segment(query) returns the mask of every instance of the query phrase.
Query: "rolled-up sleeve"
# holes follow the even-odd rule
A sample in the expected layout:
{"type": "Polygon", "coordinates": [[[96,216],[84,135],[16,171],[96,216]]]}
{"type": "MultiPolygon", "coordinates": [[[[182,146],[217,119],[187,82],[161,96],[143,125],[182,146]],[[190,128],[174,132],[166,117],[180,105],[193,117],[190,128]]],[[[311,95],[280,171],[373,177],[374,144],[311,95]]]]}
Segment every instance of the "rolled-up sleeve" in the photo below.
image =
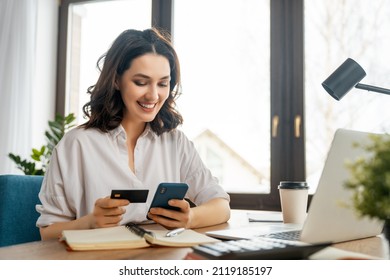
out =
{"type": "Polygon", "coordinates": [[[43,180],[41,190],[39,194],[39,198],[41,202],[41,205],[36,205],[36,210],[41,214],[37,221],[37,226],[42,227],[47,226],[55,222],[65,222],[73,220],[75,217],[75,213],[71,209],[68,203],[68,199],[66,197],[64,188],[63,175],[60,168],[60,164],[58,158],[58,151],[56,147],[52,154],[49,167],[43,180]]]}
{"type": "Polygon", "coordinates": [[[184,182],[186,182],[190,187],[188,193],[189,198],[196,204],[202,204],[214,198],[222,198],[230,201],[230,197],[218,182],[217,178],[213,176],[209,169],[203,163],[192,141],[191,141],[180,131],[178,137],[178,149],[181,149],[181,174],[184,182]]]}

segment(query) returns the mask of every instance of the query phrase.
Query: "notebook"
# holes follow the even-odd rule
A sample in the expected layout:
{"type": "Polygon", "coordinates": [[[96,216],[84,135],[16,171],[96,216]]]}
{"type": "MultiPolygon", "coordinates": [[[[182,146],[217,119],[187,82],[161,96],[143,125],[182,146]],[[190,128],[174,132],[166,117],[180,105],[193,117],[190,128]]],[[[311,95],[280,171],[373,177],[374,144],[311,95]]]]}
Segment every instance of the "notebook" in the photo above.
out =
{"type": "MultiPolygon", "coordinates": [[[[369,153],[360,148],[356,147],[355,143],[368,143],[371,133],[342,129],[338,129],[335,133],[318,185],[317,190],[311,202],[305,221],[303,225],[286,224],[261,224],[243,229],[233,229],[213,231],[206,232],[207,235],[223,239],[231,239],[252,238],[258,236],[264,236],[273,237],[277,233],[288,231],[296,235],[298,232],[298,240],[307,243],[313,243],[330,242],[334,243],[369,237],[375,236],[381,234],[384,222],[379,220],[359,217],[352,207],[352,191],[345,188],[344,184],[351,174],[346,166],[347,162],[355,161],[358,157],[370,157],[369,153]]],[[[279,237],[278,238],[292,240],[295,238],[279,237]]]]}
{"type": "Polygon", "coordinates": [[[188,229],[172,237],[167,237],[166,235],[169,231],[165,229],[151,230],[145,230],[142,226],[132,223],[125,224],[127,225],[106,228],[102,228],[81,230],[64,230],[60,240],[66,243],[69,249],[74,251],[120,249],[130,249],[150,247],[154,245],[174,247],[187,247],[202,244],[218,242],[218,240],[201,233],[188,229]]]}

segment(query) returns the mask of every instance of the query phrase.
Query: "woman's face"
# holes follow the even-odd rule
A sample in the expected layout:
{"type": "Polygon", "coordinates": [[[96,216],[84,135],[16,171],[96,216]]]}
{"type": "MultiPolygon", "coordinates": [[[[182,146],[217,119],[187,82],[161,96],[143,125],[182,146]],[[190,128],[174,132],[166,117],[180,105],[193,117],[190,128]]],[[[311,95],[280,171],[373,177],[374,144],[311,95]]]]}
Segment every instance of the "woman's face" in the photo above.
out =
{"type": "Polygon", "coordinates": [[[130,122],[143,123],[150,122],[154,119],[168,97],[170,90],[170,67],[168,59],[161,55],[149,53],[141,56],[133,60],[129,69],[126,70],[120,78],[115,82],[120,92],[125,105],[124,116],[124,121],[130,122]]]}

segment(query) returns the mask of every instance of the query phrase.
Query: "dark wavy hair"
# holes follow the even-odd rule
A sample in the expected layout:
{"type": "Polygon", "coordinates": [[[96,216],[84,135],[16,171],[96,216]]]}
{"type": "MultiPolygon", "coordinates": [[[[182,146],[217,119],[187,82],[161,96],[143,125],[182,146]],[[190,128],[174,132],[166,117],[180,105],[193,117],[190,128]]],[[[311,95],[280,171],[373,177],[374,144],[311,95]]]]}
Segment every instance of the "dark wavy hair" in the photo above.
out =
{"type": "Polygon", "coordinates": [[[167,99],[153,121],[150,122],[152,130],[159,135],[170,130],[174,129],[184,121],[181,114],[175,109],[176,105],[175,101],[180,94],[180,67],[177,55],[171,43],[169,34],[154,28],[142,31],[129,29],[123,32],[119,35],[107,52],[98,59],[97,67],[101,72],[96,84],[88,88],[88,92],[90,95],[90,101],[83,106],[83,112],[90,119],[81,126],[87,128],[97,128],[104,132],[109,131],[119,126],[123,118],[124,104],[120,93],[115,87],[115,82],[125,71],[131,67],[131,64],[134,59],[145,54],[152,53],[162,55],[168,59],[170,67],[170,92],[167,99]],[[102,68],[99,66],[103,64],[102,68]]]}

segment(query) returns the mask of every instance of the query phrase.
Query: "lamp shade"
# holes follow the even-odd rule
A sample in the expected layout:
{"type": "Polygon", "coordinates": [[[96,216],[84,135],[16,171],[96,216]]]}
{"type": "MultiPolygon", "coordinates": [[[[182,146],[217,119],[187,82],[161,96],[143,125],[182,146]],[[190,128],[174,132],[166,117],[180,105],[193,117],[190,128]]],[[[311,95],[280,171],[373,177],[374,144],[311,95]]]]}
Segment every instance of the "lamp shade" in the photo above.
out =
{"type": "Polygon", "coordinates": [[[350,58],[349,58],[335,70],[322,84],[324,88],[331,96],[337,100],[339,100],[348,92],[354,87],[366,76],[366,72],[364,70],[357,62],[350,58]]]}

